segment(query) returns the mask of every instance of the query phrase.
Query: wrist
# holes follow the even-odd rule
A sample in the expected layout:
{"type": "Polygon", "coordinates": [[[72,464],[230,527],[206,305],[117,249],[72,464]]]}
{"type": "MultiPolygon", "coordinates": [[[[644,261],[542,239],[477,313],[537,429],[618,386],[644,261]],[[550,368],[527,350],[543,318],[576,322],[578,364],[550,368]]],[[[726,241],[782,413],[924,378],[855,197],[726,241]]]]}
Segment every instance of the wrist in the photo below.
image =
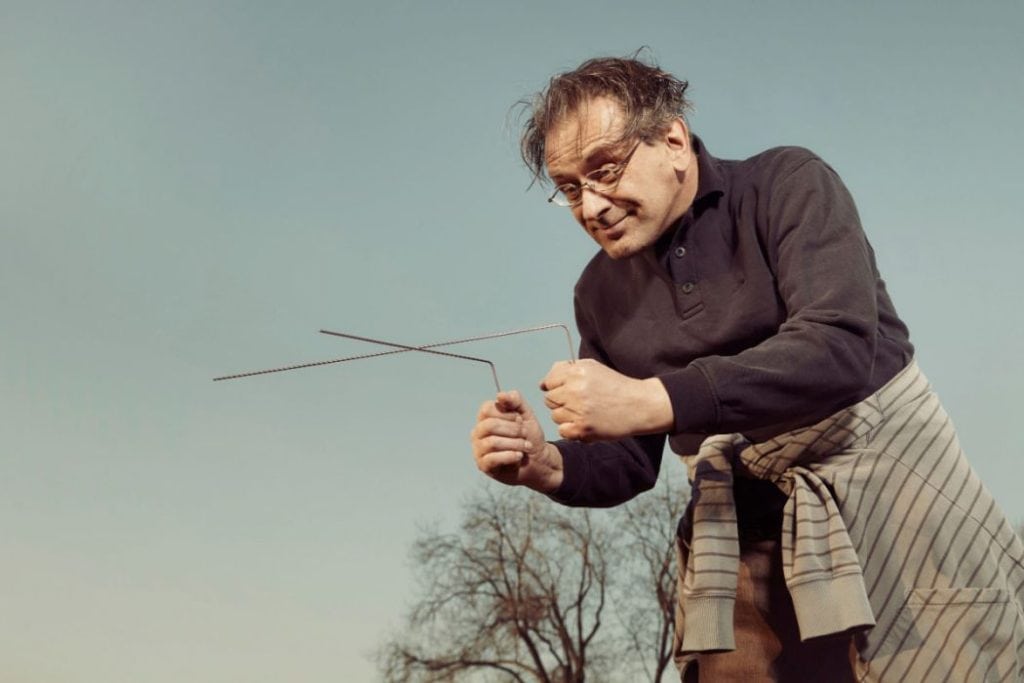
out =
{"type": "Polygon", "coordinates": [[[674,423],[674,412],[670,397],[666,388],[659,378],[655,377],[637,381],[638,394],[637,401],[638,410],[634,413],[638,421],[637,428],[634,433],[639,434],[665,433],[672,430],[674,423]]]}
{"type": "Polygon", "coordinates": [[[545,494],[552,494],[560,488],[564,480],[563,461],[561,453],[555,445],[549,442],[545,442],[543,452],[539,457],[545,462],[547,471],[542,479],[535,488],[538,492],[545,494]]]}

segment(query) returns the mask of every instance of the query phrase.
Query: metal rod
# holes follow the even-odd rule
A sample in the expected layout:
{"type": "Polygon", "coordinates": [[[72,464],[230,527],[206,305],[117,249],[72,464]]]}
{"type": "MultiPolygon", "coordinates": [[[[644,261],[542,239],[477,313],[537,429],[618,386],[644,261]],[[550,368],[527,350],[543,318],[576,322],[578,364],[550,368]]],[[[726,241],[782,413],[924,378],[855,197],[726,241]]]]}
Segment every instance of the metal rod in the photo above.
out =
{"type": "MultiPolygon", "coordinates": [[[[213,378],[216,381],[228,380],[327,365],[351,361],[406,353],[413,350],[424,351],[430,349],[459,344],[515,335],[556,328],[560,328],[564,330],[567,339],[570,361],[576,360],[570,331],[566,325],[561,323],[554,323],[458,339],[445,341],[416,347],[405,347],[369,354],[350,356],[327,360],[310,362],[269,369],[247,372],[213,378]]],[[[322,330],[326,334],[330,333],[322,330]]]]}
{"type": "Polygon", "coordinates": [[[367,354],[356,355],[321,361],[310,362],[263,370],[246,372],[224,376],[215,377],[212,381],[221,381],[261,375],[306,368],[315,367],[351,361],[398,354],[407,353],[405,349],[393,350],[367,354]]]}
{"type": "Polygon", "coordinates": [[[345,333],[324,330],[320,330],[321,333],[341,337],[372,343],[409,351],[414,351],[460,359],[481,362],[486,364],[490,367],[496,388],[498,393],[502,393],[494,365],[491,361],[485,359],[433,350],[425,347],[417,347],[345,333]]]}
{"type": "MultiPolygon", "coordinates": [[[[450,346],[488,339],[495,339],[544,330],[552,330],[560,327],[565,333],[565,340],[568,344],[569,352],[569,360],[575,362],[575,352],[572,348],[572,337],[567,327],[561,323],[552,323],[548,325],[540,325],[529,328],[522,328],[505,332],[494,332],[484,335],[480,335],[431,344],[413,347],[404,347],[397,351],[385,351],[385,353],[403,353],[407,351],[419,351],[430,348],[438,348],[442,346],[450,346]]],[[[321,334],[330,335],[374,343],[395,346],[388,342],[378,342],[374,340],[338,332],[332,332],[328,330],[321,330],[321,334]]]]}

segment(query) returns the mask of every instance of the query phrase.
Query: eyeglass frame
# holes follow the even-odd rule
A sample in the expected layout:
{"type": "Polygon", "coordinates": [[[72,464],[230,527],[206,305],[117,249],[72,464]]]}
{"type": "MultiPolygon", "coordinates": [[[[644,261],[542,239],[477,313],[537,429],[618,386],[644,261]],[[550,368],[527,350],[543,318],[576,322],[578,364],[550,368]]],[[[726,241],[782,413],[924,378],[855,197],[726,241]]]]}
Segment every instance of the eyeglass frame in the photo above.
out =
{"type": "Polygon", "coordinates": [[[584,190],[588,189],[598,194],[604,195],[615,190],[625,172],[627,167],[636,151],[644,141],[639,139],[629,152],[619,162],[609,165],[604,165],[584,175],[584,181],[580,183],[563,183],[557,186],[552,195],[548,197],[547,202],[560,207],[575,208],[582,203],[584,190]],[[579,196],[576,201],[569,200],[562,188],[569,186],[578,186],[579,196]],[[613,174],[610,182],[599,183],[591,177],[598,173],[605,174],[613,174]]]}

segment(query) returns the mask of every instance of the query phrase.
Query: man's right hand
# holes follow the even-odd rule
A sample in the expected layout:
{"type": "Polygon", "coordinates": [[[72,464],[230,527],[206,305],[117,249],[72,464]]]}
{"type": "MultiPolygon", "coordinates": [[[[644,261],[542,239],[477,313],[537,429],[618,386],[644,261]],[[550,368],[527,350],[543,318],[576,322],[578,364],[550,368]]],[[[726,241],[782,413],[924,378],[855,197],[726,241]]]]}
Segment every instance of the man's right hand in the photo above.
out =
{"type": "Polygon", "coordinates": [[[555,446],[546,442],[541,428],[533,411],[517,391],[498,393],[496,401],[488,401],[481,405],[475,426],[470,435],[474,458],[479,469],[490,477],[509,485],[522,485],[544,493],[550,493],[556,490],[562,482],[562,456],[555,446]]]}

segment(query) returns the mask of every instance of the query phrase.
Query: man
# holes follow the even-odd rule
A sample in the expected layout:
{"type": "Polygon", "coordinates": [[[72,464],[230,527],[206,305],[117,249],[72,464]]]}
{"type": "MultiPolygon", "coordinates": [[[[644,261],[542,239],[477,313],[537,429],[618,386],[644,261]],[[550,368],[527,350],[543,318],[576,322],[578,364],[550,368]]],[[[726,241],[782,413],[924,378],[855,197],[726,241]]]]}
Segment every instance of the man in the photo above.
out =
{"type": "Polygon", "coordinates": [[[1024,547],[961,455],[951,424],[913,360],[913,347],[884,287],[852,201],[836,173],[808,150],[778,147],[741,162],[716,159],[687,128],[685,82],[635,59],[595,59],[556,77],[536,99],[522,141],[524,157],[536,177],[549,176],[556,188],[548,201],[563,205],[601,248],[576,283],[575,302],[581,361],[555,364],[540,385],[562,440],[547,442],[533,411],[516,391],[482,405],[471,438],[477,467],[500,482],[531,487],[566,505],[615,506],[655,484],[665,437],[688,466],[694,495],[679,534],[680,568],[675,655],[684,681],[1020,680],[1024,675],[1024,547]]]}

